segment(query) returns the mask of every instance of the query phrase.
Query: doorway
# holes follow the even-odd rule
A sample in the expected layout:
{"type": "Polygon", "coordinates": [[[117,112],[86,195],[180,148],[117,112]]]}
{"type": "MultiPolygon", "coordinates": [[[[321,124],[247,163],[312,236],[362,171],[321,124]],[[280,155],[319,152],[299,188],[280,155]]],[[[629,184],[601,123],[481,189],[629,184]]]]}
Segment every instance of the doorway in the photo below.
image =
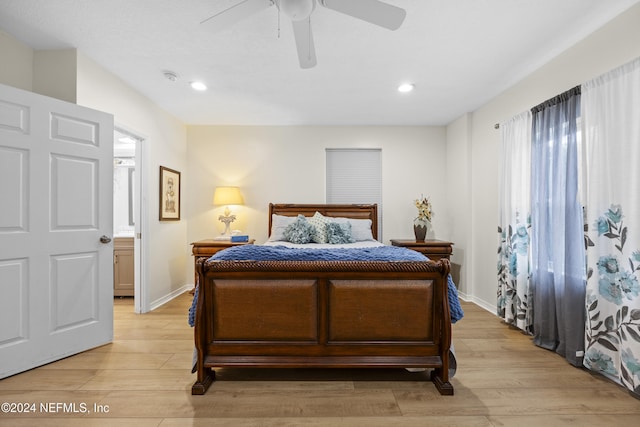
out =
{"type": "Polygon", "coordinates": [[[113,224],[114,250],[114,298],[131,298],[134,312],[141,313],[147,312],[146,305],[143,269],[144,251],[142,240],[144,221],[142,166],[143,166],[143,149],[144,139],[132,132],[116,125],[114,129],[114,201],[113,224]]]}

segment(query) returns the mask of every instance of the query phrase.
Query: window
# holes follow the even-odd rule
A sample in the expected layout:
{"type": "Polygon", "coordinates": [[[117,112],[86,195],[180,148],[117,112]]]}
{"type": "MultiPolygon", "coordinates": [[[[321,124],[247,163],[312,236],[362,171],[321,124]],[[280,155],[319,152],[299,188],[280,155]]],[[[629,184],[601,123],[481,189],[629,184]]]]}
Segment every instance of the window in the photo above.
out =
{"type": "Polygon", "coordinates": [[[381,149],[326,149],[326,203],[339,204],[378,204],[378,240],[382,241],[382,196],[381,191],[382,187],[381,166],[381,149]]]}

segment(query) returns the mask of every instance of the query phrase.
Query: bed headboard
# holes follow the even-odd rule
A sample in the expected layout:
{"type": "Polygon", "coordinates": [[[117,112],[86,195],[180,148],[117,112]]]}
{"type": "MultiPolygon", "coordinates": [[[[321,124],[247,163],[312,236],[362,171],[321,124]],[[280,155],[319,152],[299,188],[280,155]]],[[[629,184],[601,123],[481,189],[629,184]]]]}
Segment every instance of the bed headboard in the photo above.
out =
{"type": "Polygon", "coordinates": [[[316,211],[325,216],[332,217],[342,217],[358,219],[370,219],[372,224],[372,232],[373,238],[377,240],[378,223],[377,204],[277,204],[269,203],[269,224],[268,233],[270,233],[272,225],[272,214],[287,216],[296,216],[301,214],[307,217],[313,216],[316,211]]]}

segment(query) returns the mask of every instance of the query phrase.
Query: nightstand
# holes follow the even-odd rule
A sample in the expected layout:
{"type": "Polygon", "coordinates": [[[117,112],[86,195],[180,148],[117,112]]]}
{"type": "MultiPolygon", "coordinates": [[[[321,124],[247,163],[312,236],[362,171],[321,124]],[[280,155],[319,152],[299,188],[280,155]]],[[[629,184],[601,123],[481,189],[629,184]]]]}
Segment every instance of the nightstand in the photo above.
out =
{"type": "Polygon", "coordinates": [[[426,256],[430,259],[436,261],[442,258],[450,259],[450,255],[452,254],[452,249],[453,243],[451,242],[434,239],[426,239],[423,241],[396,239],[391,239],[391,245],[403,247],[419,252],[426,256]]]}
{"type": "Polygon", "coordinates": [[[195,269],[199,259],[207,259],[216,253],[224,249],[234,246],[240,246],[254,243],[256,239],[251,239],[247,242],[233,242],[222,240],[206,239],[191,243],[192,247],[192,253],[194,257],[194,265],[195,279],[197,283],[197,273],[195,269]]]}

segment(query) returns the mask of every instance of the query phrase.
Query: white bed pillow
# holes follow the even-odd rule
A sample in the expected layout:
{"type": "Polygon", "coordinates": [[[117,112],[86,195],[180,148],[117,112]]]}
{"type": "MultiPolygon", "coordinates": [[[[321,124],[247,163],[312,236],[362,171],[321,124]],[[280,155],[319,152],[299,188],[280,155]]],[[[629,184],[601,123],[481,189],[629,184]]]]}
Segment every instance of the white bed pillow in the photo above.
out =
{"type": "Polygon", "coordinates": [[[332,218],[332,220],[338,223],[343,223],[347,222],[351,224],[351,236],[356,242],[363,241],[374,241],[371,228],[373,222],[369,219],[357,219],[337,217],[336,218],[332,218]]]}
{"type": "MultiPolygon", "coordinates": [[[[372,223],[370,219],[357,219],[338,217],[330,217],[322,216],[329,221],[341,223],[349,222],[351,225],[351,236],[356,242],[363,241],[375,241],[372,234],[371,227],[372,223]]],[[[287,216],[272,214],[272,218],[271,233],[268,241],[286,241],[284,234],[285,228],[297,220],[295,216],[287,216]]]]}
{"type": "Polygon", "coordinates": [[[297,218],[295,217],[272,214],[271,234],[268,240],[271,241],[286,241],[284,234],[285,229],[291,224],[295,222],[297,218]]]}
{"type": "Polygon", "coordinates": [[[267,241],[262,244],[268,246],[284,246],[297,249],[325,249],[348,248],[368,248],[385,246],[385,245],[375,240],[370,241],[364,241],[352,243],[342,244],[331,244],[327,243],[323,244],[312,243],[302,244],[295,244],[290,242],[284,241],[267,241]]]}

